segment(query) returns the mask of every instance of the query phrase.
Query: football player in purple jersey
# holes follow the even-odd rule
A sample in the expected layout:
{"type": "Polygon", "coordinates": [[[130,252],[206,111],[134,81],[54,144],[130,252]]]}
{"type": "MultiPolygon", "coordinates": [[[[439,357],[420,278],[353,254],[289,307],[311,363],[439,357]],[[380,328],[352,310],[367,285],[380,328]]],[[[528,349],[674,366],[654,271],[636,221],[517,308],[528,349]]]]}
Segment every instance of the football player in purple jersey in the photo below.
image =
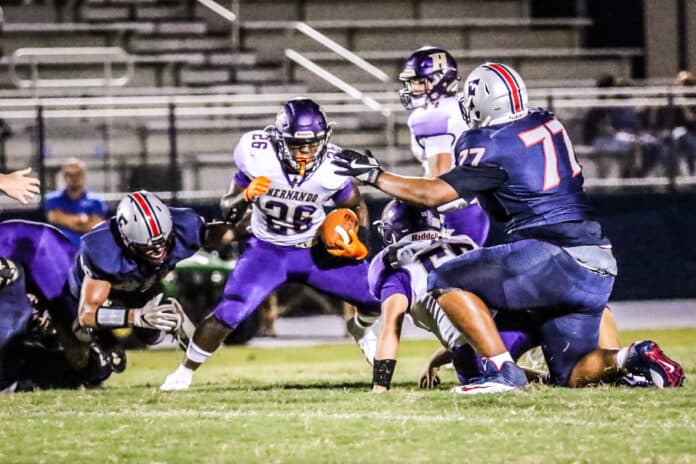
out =
{"type": "Polygon", "coordinates": [[[455,145],[456,167],[437,178],[411,178],[385,172],[372,154],[346,150],[336,155],[333,163],[342,168],[341,172],[368,183],[397,198],[427,207],[436,207],[458,198],[469,199],[477,197],[486,210],[506,223],[506,244],[474,250],[444,264],[429,274],[428,288],[453,323],[467,338],[482,357],[483,376],[459,389],[462,394],[498,393],[524,387],[527,383],[523,370],[514,363],[499,334],[490,313],[490,307],[502,311],[531,311],[539,321],[543,349],[553,384],[576,387],[597,382],[609,371],[621,372],[625,370],[645,373],[657,387],[680,387],[684,379],[682,367],[665,355],[657,344],[650,340],[636,342],[626,349],[597,349],[601,316],[610,296],[617,270],[610,243],[593,214],[583,189],[583,176],[565,128],[553,114],[544,109],[528,109],[526,85],[518,73],[508,66],[500,63],[486,63],[475,68],[467,78],[459,106],[471,129],[463,133],[455,145]]]}
{"type": "MultiPolygon", "coordinates": [[[[442,226],[436,211],[422,208],[394,199],[384,207],[381,219],[377,223],[379,233],[385,247],[371,262],[368,277],[371,291],[381,300],[382,324],[377,346],[373,371],[373,392],[382,393],[389,389],[396,364],[396,358],[403,320],[407,313],[416,326],[432,333],[443,344],[444,352],[439,352],[437,358],[430,361],[427,371],[418,382],[423,388],[435,386],[437,367],[446,362],[452,362],[461,383],[466,384],[482,374],[478,359],[465,336],[453,325],[427,290],[428,273],[455,258],[478,248],[477,244],[467,235],[450,236],[441,234],[442,226]]],[[[535,329],[530,316],[523,312],[499,312],[494,319],[506,347],[515,361],[537,343],[535,329]]]]}
{"type": "Polygon", "coordinates": [[[77,250],[63,233],[51,225],[21,220],[9,220],[0,223],[0,391],[26,391],[35,387],[46,388],[75,388],[81,385],[96,386],[110,375],[111,371],[98,348],[77,341],[72,334],[71,325],[78,302],[70,293],[67,282],[70,269],[77,250]]]}
{"type": "Polygon", "coordinates": [[[372,363],[377,338],[370,326],[379,316],[379,301],[370,294],[367,281],[367,244],[368,219],[366,206],[359,191],[350,178],[337,174],[330,160],[341,149],[329,142],[332,126],[317,103],[307,98],[294,98],[284,104],[272,126],[244,134],[233,151],[237,169],[229,192],[220,200],[225,218],[235,224],[251,206],[251,237],[246,241],[244,250],[226,284],[222,299],[209,317],[202,321],[189,344],[184,362],[163,383],[161,390],[184,390],[190,387],[194,371],[216,350],[231,331],[252,314],[275,289],[286,282],[302,283],[355,305],[358,313],[347,321],[347,330],[357,342],[368,362],[372,363]],[[351,209],[358,215],[360,228],[357,233],[351,231],[349,244],[339,240],[340,249],[328,250],[317,238],[317,232],[325,217],[325,207],[331,204],[351,209]]]}
{"type": "MultiPolygon", "coordinates": [[[[416,159],[422,164],[425,176],[436,177],[452,169],[454,161],[454,144],[458,138],[468,127],[460,112],[457,97],[459,78],[457,71],[457,64],[451,54],[442,48],[426,46],[411,53],[398,77],[404,87],[399,93],[404,108],[412,111],[407,122],[411,135],[411,150],[416,159]]],[[[445,225],[451,235],[468,235],[480,246],[486,241],[490,225],[488,217],[476,201],[468,205],[463,200],[458,199],[437,208],[444,218],[445,225]]]]}

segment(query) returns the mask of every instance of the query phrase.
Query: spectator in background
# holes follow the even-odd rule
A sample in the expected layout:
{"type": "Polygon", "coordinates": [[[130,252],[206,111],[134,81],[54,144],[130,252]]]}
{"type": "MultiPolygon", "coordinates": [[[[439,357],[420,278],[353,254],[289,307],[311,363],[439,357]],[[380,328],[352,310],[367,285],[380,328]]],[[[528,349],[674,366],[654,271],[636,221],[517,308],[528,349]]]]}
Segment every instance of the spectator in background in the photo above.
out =
{"type": "MultiPolygon", "coordinates": [[[[633,106],[617,106],[594,108],[587,113],[584,126],[584,140],[593,146],[594,150],[610,160],[618,160],[620,177],[637,177],[644,176],[654,168],[658,162],[664,158],[666,151],[665,145],[656,137],[647,131],[639,111],[633,106]]],[[[607,75],[599,79],[596,85],[600,88],[625,87],[632,85],[629,79],[607,75]]],[[[606,177],[608,169],[605,163],[599,163],[599,177],[606,177]]]]}
{"type": "MultiPolygon", "coordinates": [[[[670,144],[674,158],[673,173],[678,175],[680,160],[685,159],[689,175],[694,175],[696,162],[696,106],[682,106],[674,105],[660,108],[655,113],[655,124],[663,138],[670,144]]],[[[696,85],[696,76],[690,71],[682,70],[675,76],[674,85],[680,87],[691,87],[696,85]]],[[[696,88],[691,90],[696,93],[696,88]]]]}
{"type": "Polygon", "coordinates": [[[47,220],[50,224],[57,226],[75,245],[79,247],[80,237],[106,218],[107,206],[101,199],[94,194],[86,190],[85,186],[86,180],[85,163],[75,158],[70,158],[63,165],[61,170],[65,186],[63,190],[52,192],[47,195],[45,208],[47,220]]]}

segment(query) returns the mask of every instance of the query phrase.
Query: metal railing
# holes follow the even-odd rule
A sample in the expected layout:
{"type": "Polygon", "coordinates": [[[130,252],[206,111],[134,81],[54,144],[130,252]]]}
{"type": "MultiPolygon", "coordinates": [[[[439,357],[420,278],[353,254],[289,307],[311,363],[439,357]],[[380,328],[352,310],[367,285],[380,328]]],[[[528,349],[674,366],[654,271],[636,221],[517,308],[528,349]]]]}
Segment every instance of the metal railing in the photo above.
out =
{"type": "Polygon", "coordinates": [[[134,70],[133,60],[126,51],[119,47],[57,47],[53,48],[21,48],[14,51],[9,60],[9,73],[12,80],[18,88],[72,87],[101,87],[108,88],[125,86],[133,76],[134,70]],[[103,66],[103,76],[94,78],[60,78],[42,77],[39,70],[41,65],[49,65],[51,64],[65,65],[74,64],[99,64],[103,66]],[[23,66],[29,66],[29,78],[21,78],[18,69],[23,66]],[[120,76],[114,77],[114,67],[117,63],[124,66],[124,73],[120,76]]]}
{"type": "MultiPolygon", "coordinates": [[[[380,112],[387,119],[387,131],[390,148],[394,146],[394,141],[390,134],[392,134],[394,125],[393,117],[390,109],[385,107],[377,101],[305,57],[297,51],[286,48],[284,57],[298,64],[323,79],[328,83],[352,97],[361,101],[371,110],[380,112]]],[[[294,22],[288,29],[298,31],[376,78],[383,83],[391,81],[390,77],[381,70],[310,26],[303,22],[294,22]]],[[[196,0],[201,4],[205,6],[233,25],[233,46],[235,50],[239,44],[239,28],[237,15],[218,4],[213,0],[196,0]]],[[[233,0],[233,9],[238,9],[238,0],[233,0]]],[[[285,77],[289,77],[292,73],[288,66],[285,77]]]]}
{"type": "Polygon", "coordinates": [[[213,0],[197,0],[198,3],[215,13],[222,18],[230,22],[230,31],[232,47],[232,50],[239,50],[239,24],[237,15],[232,11],[239,11],[239,0],[231,0],[231,9],[226,8],[213,0]]]}
{"type": "MultiPolygon", "coordinates": [[[[46,158],[46,146],[50,147],[52,134],[59,134],[63,127],[98,127],[114,121],[116,131],[143,129],[161,138],[157,146],[146,145],[142,151],[150,154],[149,160],[142,163],[168,164],[172,182],[172,196],[177,197],[178,182],[174,178],[185,168],[205,168],[209,160],[216,166],[223,160],[226,169],[232,167],[231,151],[235,141],[232,137],[225,146],[226,157],[203,156],[222,154],[208,144],[193,154],[184,142],[201,130],[229,133],[248,130],[271,120],[279,107],[290,95],[280,94],[218,95],[203,95],[82,97],[78,98],[0,98],[0,116],[15,127],[26,127],[15,131],[15,138],[31,132],[31,150],[24,154],[13,151],[12,158],[15,169],[20,160],[34,159],[41,167],[48,162],[49,172],[55,172],[61,159],[46,158]]],[[[530,106],[542,106],[579,116],[585,109],[604,106],[665,107],[680,105],[696,106],[696,88],[654,86],[639,88],[605,89],[593,88],[530,90],[530,106]]],[[[696,177],[683,175],[672,176],[667,174],[640,178],[586,178],[587,188],[688,188],[696,185],[696,177]]],[[[361,114],[377,112],[362,102],[356,102],[354,96],[337,92],[307,94],[319,102],[330,117],[355,118],[357,131],[363,130],[361,114]]],[[[407,114],[402,108],[395,92],[376,92],[365,95],[398,117],[403,129],[407,114]]],[[[113,157],[117,165],[125,163],[137,169],[140,152],[121,149],[113,157]]],[[[179,198],[197,198],[210,194],[210,182],[204,182],[199,185],[189,186],[190,191],[179,198]]],[[[395,169],[411,159],[408,146],[403,144],[398,147],[399,164],[386,157],[388,169],[395,169]]],[[[112,175],[114,166],[105,156],[102,170],[112,175]]],[[[108,147],[112,134],[105,131],[103,138],[104,146],[108,147]]],[[[374,148],[386,149],[386,142],[377,142],[374,148]]],[[[94,131],[90,137],[98,141],[100,134],[94,131]]],[[[108,193],[113,190],[104,184],[103,192],[108,193]]],[[[40,170],[43,182],[48,172],[40,170]]],[[[70,150],[73,156],[82,153],[70,150]]],[[[343,129],[341,136],[351,131],[343,129]]],[[[380,150],[381,157],[389,154],[380,150]]],[[[373,124],[372,129],[382,130],[373,124]]]]}

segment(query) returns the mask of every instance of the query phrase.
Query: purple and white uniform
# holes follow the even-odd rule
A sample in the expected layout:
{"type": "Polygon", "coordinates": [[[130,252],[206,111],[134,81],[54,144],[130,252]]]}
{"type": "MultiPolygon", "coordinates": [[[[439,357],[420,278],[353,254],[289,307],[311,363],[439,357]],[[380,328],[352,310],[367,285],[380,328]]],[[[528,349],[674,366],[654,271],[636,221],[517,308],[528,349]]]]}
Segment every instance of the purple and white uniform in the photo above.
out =
{"type": "MultiPolygon", "coordinates": [[[[456,96],[440,98],[436,106],[429,106],[415,109],[411,114],[408,120],[408,125],[411,132],[411,149],[414,156],[422,165],[426,176],[431,176],[429,165],[429,159],[441,153],[450,153],[454,167],[454,146],[460,135],[466,131],[468,127],[461,114],[456,96]]],[[[468,235],[479,245],[483,245],[488,235],[490,225],[487,215],[475,200],[466,207],[466,203],[460,200],[456,200],[439,208],[443,216],[446,231],[453,235],[468,235]]]]}
{"type": "MultiPolygon", "coordinates": [[[[400,241],[382,250],[373,260],[369,269],[368,278],[371,292],[382,301],[394,294],[402,294],[407,297],[409,306],[407,314],[411,317],[415,325],[435,335],[443,346],[454,353],[454,363],[460,382],[465,383],[472,378],[482,374],[479,360],[465,337],[452,323],[436,301],[427,290],[428,273],[445,263],[479,247],[472,239],[466,236],[444,237],[434,240],[400,241]],[[385,263],[385,256],[394,261],[388,267],[385,263]]],[[[502,338],[513,358],[517,359],[534,345],[530,321],[520,314],[514,315],[499,313],[494,316],[502,338]]]]}
{"type": "Polygon", "coordinates": [[[234,156],[238,169],[233,182],[245,188],[255,177],[264,176],[272,180],[269,191],[255,200],[252,205],[251,226],[252,235],[226,284],[222,299],[215,309],[217,317],[233,329],[247,318],[274,289],[286,282],[300,282],[354,304],[363,318],[375,320],[379,315],[379,302],[370,294],[367,282],[368,262],[332,257],[316,239],[318,230],[325,217],[324,206],[332,202],[339,204],[352,197],[354,187],[351,179],[335,173],[335,166],[330,163],[330,157],[341,148],[329,143],[326,155],[317,169],[302,178],[288,173],[283,168],[267,133],[261,129],[244,134],[235,149],[234,156]]]}

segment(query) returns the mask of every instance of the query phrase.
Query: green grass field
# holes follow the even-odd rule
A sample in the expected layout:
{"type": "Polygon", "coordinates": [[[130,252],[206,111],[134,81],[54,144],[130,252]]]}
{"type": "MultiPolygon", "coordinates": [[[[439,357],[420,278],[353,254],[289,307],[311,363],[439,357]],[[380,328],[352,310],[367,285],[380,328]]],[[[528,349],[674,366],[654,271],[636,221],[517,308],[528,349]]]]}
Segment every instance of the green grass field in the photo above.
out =
{"type": "Polygon", "coordinates": [[[419,370],[437,345],[435,341],[413,341],[402,344],[393,390],[384,396],[369,393],[371,370],[353,344],[301,348],[267,349],[236,347],[219,350],[198,373],[191,391],[162,393],[157,390],[164,377],[178,365],[181,351],[130,351],[129,366],[125,373],[113,376],[100,391],[50,391],[0,396],[0,463],[207,463],[282,462],[305,463],[343,462],[402,463],[480,463],[599,462],[696,463],[696,336],[696,329],[623,333],[623,341],[647,337],[657,339],[666,352],[684,365],[688,378],[685,388],[674,390],[603,387],[575,390],[537,386],[528,391],[469,398],[456,397],[447,390],[456,383],[453,371],[443,370],[443,387],[436,391],[421,391],[415,385],[419,370]]]}

